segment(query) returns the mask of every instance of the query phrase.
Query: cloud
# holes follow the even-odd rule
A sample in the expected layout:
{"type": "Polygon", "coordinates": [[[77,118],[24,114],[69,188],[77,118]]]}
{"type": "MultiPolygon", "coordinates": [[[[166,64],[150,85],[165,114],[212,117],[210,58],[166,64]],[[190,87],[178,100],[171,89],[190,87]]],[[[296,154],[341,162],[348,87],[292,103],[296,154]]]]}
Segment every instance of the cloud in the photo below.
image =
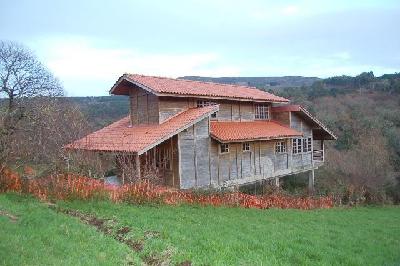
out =
{"type": "Polygon", "coordinates": [[[289,16],[291,15],[295,15],[299,13],[299,7],[294,5],[287,5],[289,6],[285,6],[282,10],[282,14],[289,16]]]}
{"type": "MultiPolygon", "coordinates": [[[[134,49],[117,49],[97,47],[94,40],[74,37],[75,38],[54,39],[42,41],[38,46],[38,54],[49,68],[64,82],[67,91],[72,95],[81,94],[78,92],[79,81],[89,90],[93,90],[93,94],[104,94],[112,85],[118,77],[125,73],[133,73],[171,77],[176,77],[186,75],[223,76],[236,76],[240,74],[240,68],[232,66],[220,64],[221,59],[219,55],[211,52],[201,53],[175,54],[151,54],[138,51],[134,49]],[[87,87],[89,83],[96,84],[96,88],[87,87]],[[104,87],[100,92],[98,85],[104,83],[104,87]],[[73,88],[67,84],[74,84],[73,88]]],[[[88,94],[93,95],[91,92],[86,91],[86,95],[88,94]]]]}

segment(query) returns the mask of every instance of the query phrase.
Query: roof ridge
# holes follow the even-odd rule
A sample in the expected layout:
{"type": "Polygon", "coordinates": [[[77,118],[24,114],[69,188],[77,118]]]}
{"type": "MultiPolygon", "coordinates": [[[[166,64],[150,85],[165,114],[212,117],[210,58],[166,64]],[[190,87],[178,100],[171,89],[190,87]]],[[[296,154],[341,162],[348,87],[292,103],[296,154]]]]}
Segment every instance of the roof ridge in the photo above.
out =
{"type": "MultiPolygon", "coordinates": [[[[176,78],[157,76],[150,75],[136,74],[130,73],[126,73],[124,74],[136,76],[147,77],[162,79],[166,79],[176,81],[182,81],[190,83],[200,83],[217,85],[222,86],[232,86],[236,87],[252,89],[260,91],[273,95],[273,94],[253,86],[246,86],[237,84],[221,83],[214,82],[208,81],[191,80],[189,79],[176,78]]],[[[280,96],[276,96],[282,98],[284,98],[280,96]]]]}

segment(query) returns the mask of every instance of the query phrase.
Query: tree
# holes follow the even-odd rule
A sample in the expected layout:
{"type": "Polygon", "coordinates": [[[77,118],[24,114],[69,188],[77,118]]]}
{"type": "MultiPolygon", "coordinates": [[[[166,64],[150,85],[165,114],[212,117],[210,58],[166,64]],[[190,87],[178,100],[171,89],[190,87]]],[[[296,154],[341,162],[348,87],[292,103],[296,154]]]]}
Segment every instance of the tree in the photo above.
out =
{"type": "Polygon", "coordinates": [[[30,50],[19,44],[14,42],[0,41],[0,95],[3,94],[8,98],[8,112],[14,109],[16,101],[29,97],[40,96],[63,96],[63,90],[59,81],[41,64],[30,50]]]}
{"type": "Polygon", "coordinates": [[[14,42],[4,41],[0,41],[0,97],[4,96],[8,99],[8,103],[5,108],[0,108],[0,171],[5,162],[10,152],[12,139],[20,121],[24,118],[29,111],[24,104],[28,98],[43,96],[47,97],[62,96],[64,92],[59,81],[53,76],[51,72],[44,67],[30,50],[22,45],[14,42]]]}

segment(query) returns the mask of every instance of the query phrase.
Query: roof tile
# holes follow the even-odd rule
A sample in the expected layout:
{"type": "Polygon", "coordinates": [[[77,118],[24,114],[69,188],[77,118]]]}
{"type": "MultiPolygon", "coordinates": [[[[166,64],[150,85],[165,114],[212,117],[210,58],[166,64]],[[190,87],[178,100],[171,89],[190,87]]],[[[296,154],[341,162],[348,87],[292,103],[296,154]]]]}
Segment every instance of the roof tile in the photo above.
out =
{"type": "MultiPolygon", "coordinates": [[[[253,100],[277,102],[289,102],[289,100],[258,89],[254,87],[243,86],[239,85],[225,84],[177,79],[168,78],[162,77],[146,76],[134,74],[126,74],[119,79],[137,83],[149,89],[160,96],[165,95],[181,95],[203,97],[209,97],[233,99],[244,100],[253,100]]],[[[111,90],[110,93],[115,94],[126,94],[127,91],[119,90],[118,81],[111,90]]]]}
{"type": "Polygon", "coordinates": [[[126,117],[106,127],[88,135],[85,137],[67,145],[63,148],[70,149],[100,151],[127,152],[142,152],[146,149],[157,143],[165,138],[170,138],[175,134],[201,119],[218,110],[218,106],[214,105],[200,108],[191,108],[165,121],[161,124],[150,124],[146,125],[130,126],[130,118],[126,117]]]}
{"type": "Polygon", "coordinates": [[[211,121],[211,136],[219,141],[224,142],[236,142],[256,140],[260,140],[282,138],[289,137],[302,136],[303,134],[296,130],[283,125],[275,121],[262,121],[228,122],[217,122],[211,121]]]}

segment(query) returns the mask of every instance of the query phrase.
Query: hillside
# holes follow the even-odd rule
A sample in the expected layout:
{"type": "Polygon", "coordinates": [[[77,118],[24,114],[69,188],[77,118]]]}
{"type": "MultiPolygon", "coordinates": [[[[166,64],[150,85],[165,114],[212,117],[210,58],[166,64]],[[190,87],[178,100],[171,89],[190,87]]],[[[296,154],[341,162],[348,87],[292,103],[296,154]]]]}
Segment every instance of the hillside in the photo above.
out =
{"type": "Polygon", "coordinates": [[[59,202],[55,205],[48,205],[30,197],[13,194],[0,194],[0,265],[7,265],[330,265],[334,264],[347,265],[397,265],[400,261],[400,254],[398,250],[400,243],[400,233],[398,223],[400,216],[400,207],[374,207],[342,208],[308,211],[272,209],[260,210],[237,208],[185,206],[141,205],[115,204],[103,201],[85,201],[59,202]]]}
{"type": "Polygon", "coordinates": [[[69,100],[74,103],[77,104],[89,123],[91,128],[98,129],[103,127],[129,114],[129,101],[128,97],[124,96],[101,96],[99,97],[68,97],[69,100]]]}
{"type": "Polygon", "coordinates": [[[260,88],[269,89],[269,88],[273,89],[277,88],[294,87],[310,86],[316,81],[321,80],[316,77],[288,76],[278,77],[221,77],[215,78],[211,77],[191,76],[184,76],[180,79],[185,79],[189,80],[210,82],[241,85],[250,86],[260,88]]]}

